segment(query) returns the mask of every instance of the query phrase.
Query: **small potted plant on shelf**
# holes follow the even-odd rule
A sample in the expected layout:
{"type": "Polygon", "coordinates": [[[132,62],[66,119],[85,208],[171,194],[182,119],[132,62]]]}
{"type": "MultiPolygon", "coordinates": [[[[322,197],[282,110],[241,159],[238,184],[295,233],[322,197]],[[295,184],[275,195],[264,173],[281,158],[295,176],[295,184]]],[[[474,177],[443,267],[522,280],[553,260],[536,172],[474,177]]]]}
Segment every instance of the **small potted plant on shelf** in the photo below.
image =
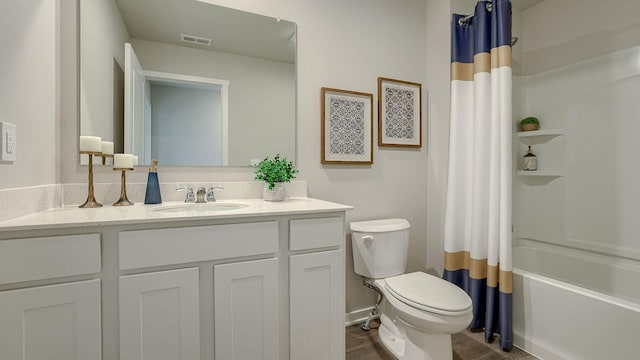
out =
{"type": "Polygon", "coordinates": [[[520,126],[523,132],[524,131],[529,131],[538,130],[539,128],[539,121],[537,118],[533,117],[527,117],[520,121],[520,126]]]}
{"type": "Polygon", "coordinates": [[[256,180],[261,180],[265,182],[263,189],[263,199],[267,201],[283,201],[287,196],[284,182],[288,182],[296,177],[295,175],[298,171],[293,164],[284,157],[280,158],[279,153],[271,160],[268,156],[258,164],[255,177],[256,180]]]}

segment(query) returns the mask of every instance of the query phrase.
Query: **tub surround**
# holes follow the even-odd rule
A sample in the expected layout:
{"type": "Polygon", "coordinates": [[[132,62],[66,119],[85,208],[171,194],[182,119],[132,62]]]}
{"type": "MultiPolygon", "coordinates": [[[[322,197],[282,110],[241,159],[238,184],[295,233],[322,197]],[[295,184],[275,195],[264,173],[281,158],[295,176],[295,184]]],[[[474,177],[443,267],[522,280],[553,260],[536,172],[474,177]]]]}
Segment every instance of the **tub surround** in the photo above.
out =
{"type": "Polygon", "coordinates": [[[261,199],[220,200],[248,205],[234,210],[196,212],[165,212],[152,210],[171,204],[151,205],[136,204],[126,207],[105,206],[101,208],[83,209],[70,205],[0,222],[0,274],[0,349],[2,358],[23,358],[26,351],[54,360],[71,358],[94,359],[138,359],[144,347],[146,357],[197,360],[202,358],[239,359],[260,358],[274,360],[299,359],[345,359],[344,313],[345,305],[345,213],[352,207],[304,197],[292,197],[283,202],[266,202],[261,199]]]}

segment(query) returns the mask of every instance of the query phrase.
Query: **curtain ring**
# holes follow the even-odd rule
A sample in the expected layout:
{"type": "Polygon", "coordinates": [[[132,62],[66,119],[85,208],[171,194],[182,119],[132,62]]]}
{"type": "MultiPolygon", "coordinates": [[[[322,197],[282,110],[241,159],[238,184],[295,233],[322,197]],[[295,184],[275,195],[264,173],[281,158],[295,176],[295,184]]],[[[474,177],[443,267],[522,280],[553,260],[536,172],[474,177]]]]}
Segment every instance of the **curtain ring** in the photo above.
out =
{"type": "Polygon", "coordinates": [[[486,7],[487,11],[491,12],[492,10],[492,4],[491,2],[487,2],[486,5],[486,7]]]}

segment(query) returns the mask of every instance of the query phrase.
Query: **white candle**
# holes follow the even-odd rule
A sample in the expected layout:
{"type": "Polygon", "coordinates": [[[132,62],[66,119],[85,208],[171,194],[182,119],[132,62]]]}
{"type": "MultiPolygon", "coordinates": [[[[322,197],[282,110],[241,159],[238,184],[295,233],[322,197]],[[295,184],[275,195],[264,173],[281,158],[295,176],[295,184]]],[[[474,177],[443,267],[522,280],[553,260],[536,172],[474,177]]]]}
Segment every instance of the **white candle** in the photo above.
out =
{"type": "Polygon", "coordinates": [[[114,163],[113,167],[116,168],[123,168],[128,169],[133,167],[133,156],[130,154],[114,154],[114,163]]]}
{"type": "Polygon", "coordinates": [[[132,159],[132,165],[138,165],[138,156],[134,155],[131,155],[132,159]]]}
{"type": "Polygon", "coordinates": [[[80,136],[80,151],[91,152],[96,152],[100,153],[102,150],[102,141],[100,137],[92,136],[80,136]]]}
{"type": "Polygon", "coordinates": [[[102,141],[101,146],[101,151],[103,155],[113,155],[114,151],[114,143],[112,142],[106,141],[102,141]]]}

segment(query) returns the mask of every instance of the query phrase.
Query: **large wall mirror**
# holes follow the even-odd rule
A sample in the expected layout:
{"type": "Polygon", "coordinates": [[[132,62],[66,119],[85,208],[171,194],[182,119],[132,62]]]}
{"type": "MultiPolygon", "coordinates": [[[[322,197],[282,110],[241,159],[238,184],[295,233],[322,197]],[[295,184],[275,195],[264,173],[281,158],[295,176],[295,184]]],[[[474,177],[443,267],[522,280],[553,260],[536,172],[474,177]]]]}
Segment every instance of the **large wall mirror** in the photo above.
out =
{"type": "Polygon", "coordinates": [[[106,141],[114,141],[116,153],[132,153],[138,156],[140,164],[147,164],[155,158],[163,165],[182,166],[245,166],[268,155],[282,154],[291,160],[295,160],[295,82],[296,24],[291,22],[214,5],[202,0],[94,0],[80,2],[80,49],[81,74],[80,97],[80,135],[100,136],[106,141]]]}

